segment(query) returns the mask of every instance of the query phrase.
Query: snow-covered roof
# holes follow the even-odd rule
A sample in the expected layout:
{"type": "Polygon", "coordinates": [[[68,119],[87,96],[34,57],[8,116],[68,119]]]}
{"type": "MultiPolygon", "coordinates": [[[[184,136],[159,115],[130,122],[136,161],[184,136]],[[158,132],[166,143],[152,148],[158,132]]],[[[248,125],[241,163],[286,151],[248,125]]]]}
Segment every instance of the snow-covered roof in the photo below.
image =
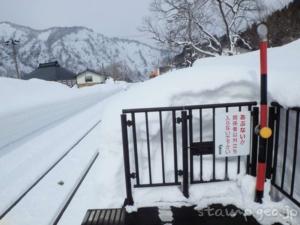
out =
{"type": "Polygon", "coordinates": [[[32,72],[23,76],[23,79],[27,80],[30,79],[35,78],[50,81],[69,80],[75,79],[76,78],[76,74],[60,66],[58,62],[57,61],[53,61],[55,62],[52,62],[40,64],[38,68],[32,72]]]}
{"type": "Polygon", "coordinates": [[[95,75],[101,76],[105,76],[105,75],[98,72],[94,70],[87,68],[87,69],[83,71],[78,73],[77,76],[79,76],[87,72],[93,73],[95,75]]]}

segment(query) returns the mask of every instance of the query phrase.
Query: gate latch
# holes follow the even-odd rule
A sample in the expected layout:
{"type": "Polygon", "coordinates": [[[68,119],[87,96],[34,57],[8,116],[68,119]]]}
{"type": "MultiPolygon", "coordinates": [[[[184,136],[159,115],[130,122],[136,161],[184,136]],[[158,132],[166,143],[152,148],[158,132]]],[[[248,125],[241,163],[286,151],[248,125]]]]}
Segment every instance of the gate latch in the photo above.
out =
{"type": "Polygon", "coordinates": [[[128,127],[129,125],[129,127],[133,125],[133,122],[131,120],[127,120],[126,123],[128,127]]]}
{"type": "Polygon", "coordinates": [[[130,178],[135,179],[136,177],[136,173],[131,173],[130,176],[130,178]]]}
{"type": "Polygon", "coordinates": [[[177,173],[178,176],[183,176],[183,170],[178,170],[177,173]]]}
{"type": "Polygon", "coordinates": [[[176,119],[176,123],[179,124],[182,122],[182,118],[181,117],[177,117],[176,119]]]}

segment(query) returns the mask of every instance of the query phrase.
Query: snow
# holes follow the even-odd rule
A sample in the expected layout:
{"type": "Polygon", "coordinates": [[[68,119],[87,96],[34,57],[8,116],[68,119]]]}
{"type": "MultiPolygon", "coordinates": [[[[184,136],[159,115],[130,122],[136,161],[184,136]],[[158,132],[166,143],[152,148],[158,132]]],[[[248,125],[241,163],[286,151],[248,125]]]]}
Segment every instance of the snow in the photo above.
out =
{"type": "Polygon", "coordinates": [[[48,82],[35,79],[27,81],[22,81],[14,79],[4,78],[0,78],[0,87],[2,91],[0,98],[2,105],[0,112],[0,119],[3,120],[2,125],[7,128],[0,131],[0,147],[1,151],[0,156],[4,152],[3,147],[12,147],[8,145],[16,144],[21,139],[23,139],[37,132],[74,115],[97,103],[107,96],[119,91],[123,84],[117,85],[107,84],[86,89],[69,88],[65,85],[53,82],[48,82]]]}
{"type": "MultiPolygon", "coordinates": [[[[79,72],[88,68],[96,70],[100,70],[102,66],[106,67],[114,63],[122,63],[127,65],[134,73],[130,74],[132,80],[144,80],[147,72],[148,73],[156,67],[159,58],[163,57],[163,52],[146,44],[131,40],[114,38],[110,38],[86,28],[82,27],[50,28],[46,30],[34,30],[28,27],[21,26],[7,22],[0,22],[0,40],[7,40],[11,38],[20,39],[22,44],[18,47],[19,65],[21,73],[30,73],[37,67],[38,63],[41,63],[53,60],[53,58],[61,62],[62,65],[70,69],[74,72],[79,72]],[[137,72],[141,72],[142,76],[137,76],[137,72]]],[[[1,45],[0,46],[1,52],[3,52],[3,57],[4,63],[0,66],[0,70],[3,71],[0,76],[10,76],[15,74],[9,74],[15,71],[14,64],[10,54],[11,50],[1,45]]]]}
{"type": "Polygon", "coordinates": [[[100,91],[116,88],[115,86],[111,87],[111,83],[106,85],[100,85],[94,86],[90,88],[85,88],[79,89],[75,87],[74,88],[70,88],[63,84],[36,79],[26,80],[27,81],[8,78],[0,77],[0,87],[1,91],[0,100],[2,102],[2,106],[0,110],[0,115],[10,114],[17,111],[22,111],[29,108],[34,107],[60,102],[65,102],[71,99],[78,99],[78,98],[93,94],[99,94],[99,90],[100,91]],[[6,101],[9,99],[11,101],[6,101]]]}
{"type": "MultiPolygon", "coordinates": [[[[1,143],[0,158],[1,169],[0,174],[1,180],[0,184],[1,190],[0,196],[1,202],[0,209],[1,213],[35,181],[59,158],[88,130],[100,119],[98,112],[103,108],[100,101],[127,87],[125,83],[109,83],[84,89],[70,88],[61,84],[36,80],[22,81],[13,79],[1,78],[0,82],[3,87],[1,94],[2,105],[1,110],[1,125],[7,129],[1,129],[0,136],[1,143]],[[23,102],[16,107],[4,99],[10,99],[9,95],[14,102],[23,102]],[[4,145],[14,141],[14,145],[4,145]],[[24,173],[26,176],[19,175],[24,173]]],[[[50,204],[53,210],[46,221],[58,211],[62,203],[57,199],[65,199],[77,180],[80,173],[93,153],[99,150],[87,136],[85,141],[90,140],[87,145],[84,141],[75,149],[53,170],[47,176],[22,202],[12,213],[7,215],[3,221],[14,221],[13,224],[32,224],[32,219],[37,218],[35,214],[29,214],[23,211],[24,218],[15,215],[26,208],[21,204],[30,204],[32,208],[37,207],[35,212],[40,215],[44,215],[50,204]],[[50,193],[42,197],[47,203],[44,208],[34,202],[46,193],[50,193]],[[56,188],[59,174],[66,185],[61,189],[56,188]]],[[[91,139],[97,142],[97,136],[91,139]]]]}
{"type": "MultiPolygon", "coordinates": [[[[223,182],[216,184],[217,183],[197,184],[190,187],[190,198],[188,199],[183,198],[178,188],[170,187],[164,187],[142,191],[136,191],[139,193],[135,193],[136,201],[133,207],[127,205],[127,212],[136,211],[137,208],[142,207],[147,207],[155,205],[162,209],[166,209],[172,206],[196,206],[195,208],[199,210],[208,207],[213,204],[220,203],[225,206],[232,204],[245,211],[245,215],[251,215],[255,217],[258,222],[267,225],[272,225],[276,221],[285,224],[287,220],[293,221],[295,212],[293,208],[289,207],[283,208],[282,203],[271,202],[270,198],[265,198],[263,205],[254,203],[253,201],[255,193],[255,178],[248,176],[241,176],[235,181],[223,182]],[[285,213],[291,213],[289,214],[283,214],[285,209],[285,213]]],[[[267,183],[266,192],[268,193],[270,185],[271,184],[267,183]]]]}
{"type": "Polygon", "coordinates": [[[48,31],[44,31],[39,34],[38,37],[39,40],[45,42],[47,41],[51,33],[49,30],[48,31]]]}
{"type": "MultiPolygon", "coordinates": [[[[105,105],[102,115],[103,120],[99,134],[103,141],[98,145],[103,155],[93,171],[88,175],[86,180],[66,212],[60,224],[71,224],[82,219],[87,208],[100,208],[121,207],[125,196],[123,170],[121,153],[122,147],[120,124],[118,119],[122,109],[129,108],[199,104],[244,101],[259,101],[259,52],[253,52],[244,55],[225,57],[209,58],[198,60],[192,68],[174,71],[146,82],[135,85],[125,92],[111,98],[105,105]],[[111,169],[111,173],[107,175],[107,168],[111,169]],[[112,164],[117,166],[108,166],[112,164]]],[[[284,47],[269,49],[269,90],[271,100],[275,100],[286,106],[293,106],[298,105],[300,81],[298,74],[300,67],[298,61],[300,49],[300,41],[296,41],[284,47]],[[289,87],[287,92],[283,86],[289,87]]],[[[234,203],[244,209],[252,210],[255,217],[259,218],[261,210],[255,211],[261,207],[266,209],[271,208],[279,209],[284,208],[285,202],[273,203],[266,198],[264,205],[253,203],[254,181],[245,175],[240,178],[236,177],[236,182],[230,183],[227,189],[225,183],[194,186],[190,190],[192,196],[199,200],[197,204],[204,202],[202,198],[207,198],[206,204],[220,202],[225,204],[234,203]],[[234,198],[230,197],[229,193],[234,193],[234,198]],[[210,193],[216,197],[211,197],[210,193]]],[[[135,207],[146,204],[150,205],[169,202],[174,205],[177,201],[181,204],[186,201],[177,187],[168,187],[170,188],[134,189],[134,197],[136,201],[135,207]]],[[[274,218],[266,217],[261,220],[262,224],[269,224],[277,220],[282,221],[281,214],[274,218]]],[[[137,133],[144,133],[145,129],[141,124],[137,123],[137,133]]],[[[296,221],[294,217],[285,219],[295,225],[299,223],[299,217],[296,221]]],[[[150,120],[150,125],[157,123],[157,119],[150,120]]],[[[140,148],[144,143],[139,143],[140,148]]],[[[170,146],[171,143],[164,143],[170,146]]],[[[163,124],[168,123],[164,120],[163,124]]]]}
{"type": "MultiPolygon", "coordinates": [[[[129,85],[114,83],[107,84],[107,98],[99,100],[99,104],[94,103],[86,110],[58,124],[1,157],[0,166],[5,165],[5,169],[0,175],[0,187],[6,188],[4,192],[9,193],[10,187],[20,186],[19,190],[14,190],[14,194],[9,196],[1,195],[0,199],[6,199],[7,204],[19,193],[21,188],[28,184],[69,146],[99,118],[101,122],[78,149],[78,155],[66,159],[75,161],[88,151],[84,158],[88,161],[95,151],[99,151],[100,155],[63,216],[60,225],[77,224],[81,222],[87,210],[94,208],[113,208],[122,206],[125,196],[120,115],[124,108],[150,107],[247,101],[259,101],[259,52],[251,52],[243,55],[201,59],[196,62],[193,67],[174,71],[145,82],[129,85]],[[28,169],[27,166],[33,162],[37,164],[28,169]],[[30,175],[22,177],[24,171],[30,175]],[[51,143],[46,139],[51,136],[51,143]],[[39,148],[32,148],[41,144],[39,148]],[[1,164],[9,160],[6,164],[1,164]]],[[[191,198],[187,199],[183,197],[179,187],[170,187],[134,189],[135,205],[127,210],[134,210],[138,207],[147,205],[165,207],[172,205],[190,205],[195,204],[200,208],[205,207],[213,203],[234,204],[253,215],[264,225],[270,225],[277,221],[287,224],[299,225],[299,217],[292,216],[285,218],[287,206],[289,212],[293,212],[292,206],[285,200],[274,203],[269,196],[270,185],[268,182],[264,205],[253,203],[255,186],[255,179],[246,175],[242,168],[242,173],[238,176],[230,172],[232,181],[219,183],[192,185],[190,189],[191,198]],[[274,216],[265,216],[265,210],[273,209],[279,212],[274,216]]],[[[269,92],[271,100],[275,100],[286,106],[299,106],[299,94],[300,81],[298,74],[300,67],[298,61],[300,49],[300,39],[284,47],[269,49],[269,92]]],[[[28,86],[26,94],[16,94],[15,101],[21,97],[20,106],[15,106],[11,103],[4,103],[5,108],[1,110],[1,115],[6,115],[12,109],[16,111],[22,111],[27,108],[24,100],[29,96],[27,100],[30,107],[53,104],[64,95],[64,101],[81,98],[86,101],[83,97],[101,93],[101,87],[95,87],[82,90],[65,89],[59,85],[54,85],[47,82],[38,84],[36,88],[46,91],[37,97],[30,87],[35,81],[28,86]]],[[[45,206],[40,208],[41,216],[37,216],[31,208],[41,200],[33,197],[29,194],[21,205],[12,210],[6,217],[5,223],[22,224],[49,224],[49,218],[54,218],[54,211],[58,210],[67,195],[67,189],[58,198],[50,199],[46,197],[45,206]],[[44,217],[47,206],[54,206],[53,211],[44,217]]],[[[53,193],[51,187],[56,186],[58,180],[68,180],[68,175],[73,173],[68,168],[71,162],[66,164],[58,171],[54,171],[33,193],[53,193]]],[[[26,81],[15,89],[13,84],[2,92],[0,98],[5,99],[12,95],[13,91],[26,87],[26,81]]],[[[150,134],[156,134],[158,127],[158,118],[150,117],[150,134]]],[[[165,139],[165,146],[166,158],[171,157],[171,139],[165,139]]],[[[141,119],[137,119],[137,133],[145,134],[145,128],[141,119]]],[[[168,115],[163,116],[164,132],[169,132],[168,115]]],[[[87,161],[76,163],[81,167],[75,172],[79,175],[87,161]]],[[[153,160],[158,159],[158,150],[152,147],[153,160]]],[[[72,175],[69,179],[73,179],[68,187],[73,187],[76,178],[72,175]]],[[[171,166],[167,166],[167,180],[170,176],[171,166]]],[[[10,84],[11,80],[4,80],[3,87],[10,84]]],[[[211,133],[206,133],[206,139],[211,138],[211,133]]],[[[140,148],[144,145],[143,140],[138,143],[140,148]]],[[[209,178],[210,173],[206,172],[205,176],[209,178]]],[[[236,171],[231,165],[229,170],[236,171]]],[[[223,176],[222,172],[216,176],[223,176]]],[[[153,179],[160,179],[157,175],[153,179]]]]}
{"type": "Polygon", "coordinates": [[[263,10],[263,14],[268,15],[277,10],[279,10],[285,7],[294,0],[264,0],[257,3],[261,6],[263,10]]]}

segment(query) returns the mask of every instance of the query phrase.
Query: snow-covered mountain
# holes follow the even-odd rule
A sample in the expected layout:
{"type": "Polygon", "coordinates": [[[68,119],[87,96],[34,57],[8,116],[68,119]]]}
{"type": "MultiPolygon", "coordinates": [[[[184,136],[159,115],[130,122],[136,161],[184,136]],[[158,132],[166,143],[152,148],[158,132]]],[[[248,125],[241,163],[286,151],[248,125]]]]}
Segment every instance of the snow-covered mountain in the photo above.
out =
{"type": "MultiPolygon", "coordinates": [[[[101,123],[88,135],[35,186],[25,196],[0,222],[0,224],[27,225],[47,225],[54,220],[80,180],[97,151],[102,155],[97,159],[60,220],[61,225],[78,224],[83,218],[88,209],[100,209],[112,207],[119,207],[123,204],[126,193],[124,176],[122,134],[119,118],[122,109],[169,106],[209,104],[229,102],[259,101],[259,84],[260,78],[259,51],[235,56],[224,56],[197,60],[192,67],[172,71],[149,81],[132,84],[113,82],[82,89],[70,88],[62,84],[35,80],[28,81],[0,78],[0,119],[1,123],[0,136],[0,145],[15,140],[14,144],[0,150],[0,214],[18,198],[71,146],[101,118],[101,123]],[[63,186],[58,184],[62,180],[63,186]]],[[[228,164],[229,182],[200,184],[191,186],[189,199],[184,197],[177,186],[136,189],[133,193],[135,208],[147,206],[158,206],[163,207],[165,215],[170,206],[175,204],[196,205],[200,210],[214,203],[227,205],[232,204],[250,213],[263,225],[279,223],[283,224],[300,225],[300,209],[286,199],[273,203],[269,195],[270,182],[266,182],[266,190],[263,204],[253,203],[255,188],[255,178],[245,175],[245,157],[241,156],[241,173],[237,176],[237,161],[234,157],[228,164]],[[273,216],[263,216],[261,209],[275,210],[273,216]]],[[[161,133],[164,137],[163,145],[165,161],[165,177],[168,182],[174,178],[174,152],[172,114],[163,111],[161,123],[158,113],[149,113],[149,130],[145,124],[145,115],[136,116],[137,146],[139,157],[139,172],[141,179],[148,181],[149,174],[147,144],[146,134],[148,129],[150,137],[152,173],[153,181],[158,182],[162,180],[161,133]]],[[[268,87],[270,99],[276,101],[285,106],[300,106],[300,79],[299,75],[300,39],[288,45],[268,50],[268,87]]],[[[284,137],[278,139],[278,174],[282,175],[282,158],[286,156],[286,162],[284,190],[290,190],[295,142],[296,113],[290,110],[288,145],[285,148],[284,137]]],[[[213,140],[212,110],[203,110],[203,137],[207,140],[213,140]]],[[[203,164],[203,177],[209,181],[212,177],[213,157],[206,155],[203,164]]],[[[224,179],[225,174],[224,163],[220,158],[216,163],[216,179],[224,179]]],[[[300,173],[295,173],[294,199],[299,202],[300,196],[300,173]]],[[[194,138],[200,137],[199,114],[194,112],[193,116],[195,124],[194,138]]],[[[194,166],[196,179],[200,178],[200,163],[195,157],[194,166]]],[[[280,124],[284,126],[287,113],[282,111],[280,115],[284,119],[280,124]]],[[[132,137],[130,134],[130,151],[133,152],[132,137]]],[[[297,160],[296,171],[300,171],[300,165],[297,160]]],[[[215,111],[222,114],[222,108],[215,111]]],[[[281,127],[280,132],[285,132],[285,128],[281,127]]],[[[233,107],[232,111],[239,110],[233,107]]],[[[178,147],[181,141],[179,136],[178,147]]],[[[282,181],[278,178],[277,183],[282,181]]]]}
{"type": "Polygon", "coordinates": [[[133,40],[114,38],[110,38],[84,27],[55,27],[44,30],[35,30],[28,27],[18,25],[8,22],[0,22],[0,76],[4,76],[15,77],[16,73],[12,53],[12,49],[3,43],[12,38],[20,41],[18,48],[18,59],[20,70],[22,74],[31,72],[41,63],[54,60],[58,60],[61,65],[75,72],[81,71],[87,68],[98,70],[106,66],[117,63],[128,66],[132,72],[132,80],[142,79],[151,70],[156,67],[164,52],[160,50],[143,43],[133,40]]]}

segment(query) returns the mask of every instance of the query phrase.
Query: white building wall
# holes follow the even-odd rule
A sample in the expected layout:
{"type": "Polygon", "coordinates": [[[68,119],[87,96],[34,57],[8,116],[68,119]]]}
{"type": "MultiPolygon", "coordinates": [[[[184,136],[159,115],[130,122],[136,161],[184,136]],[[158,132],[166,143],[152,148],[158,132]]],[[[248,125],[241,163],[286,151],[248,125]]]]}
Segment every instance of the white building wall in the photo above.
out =
{"type": "Polygon", "coordinates": [[[105,82],[105,76],[101,75],[88,71],[86,72],[85,72],[77,76],[77,84],[80,85],[92,84],[103,83],[105,82]],[[92,82],[86,82],[86,77],[92,77],[92,82]]]}

